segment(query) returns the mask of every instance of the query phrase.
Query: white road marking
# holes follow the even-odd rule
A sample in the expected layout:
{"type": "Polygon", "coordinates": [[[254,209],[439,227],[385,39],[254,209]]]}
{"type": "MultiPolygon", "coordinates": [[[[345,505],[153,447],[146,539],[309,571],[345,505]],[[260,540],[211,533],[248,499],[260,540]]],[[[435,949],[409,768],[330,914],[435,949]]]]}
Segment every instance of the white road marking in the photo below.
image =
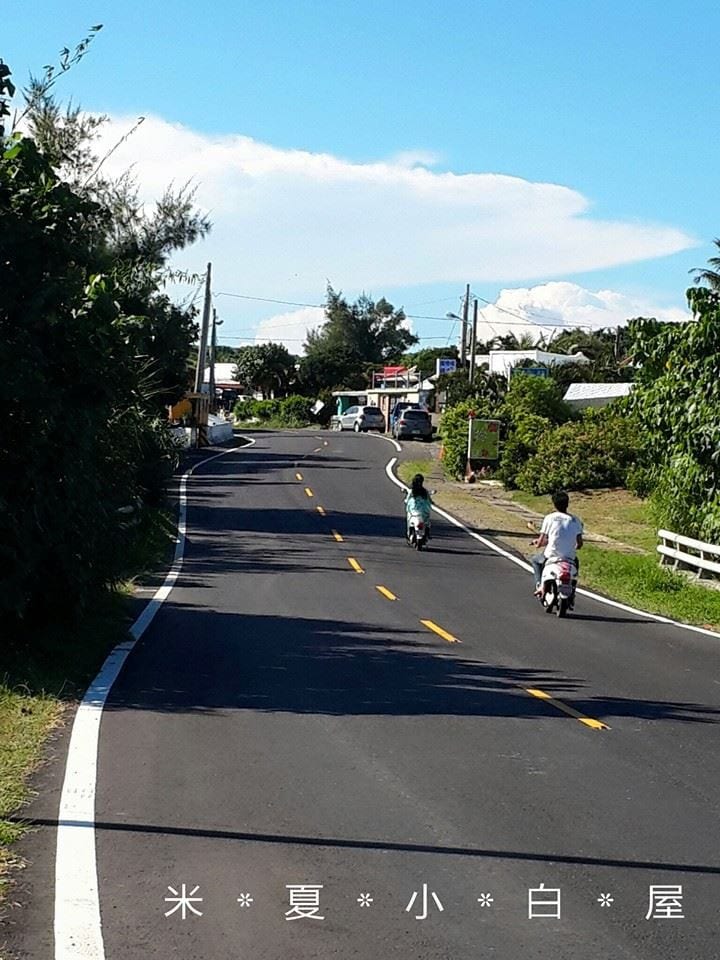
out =
{"type": "MultiPolygon", "coordinates": [[[[578,587],[577,594],[591,599],[619,610],[661,623],[669,625],[718,639],[720,635],[718,632],[687,624],[629,606],[578,587]]],[[[496,553],[504,557],[528,572],[532,572],[532,566],[491,541],[471,530],[461,521],[437,506],[433,505],[433,510],[474,539],[480,542],[496,553]]],[[[390,480],[397,486],[407,491],[409,488],[394,474],[393,470],[398,458],[392,458],[386,465],[385,471],[390,480]]]]}
{"type": "Polygon", "coordinates": [[[99,901],[95,835],[95,805],[99,735],[102,713],[109,693],[130,653],[170,593],[181,571],[186,537],[187,502],[187,480],[195,469],[215,459],[245,448],[233,447],[206,458],[193,465],[180,479],[178,529],[174,558],[165,580],[129,630],[132,640],[119,644],[110,654],[83,697],[73,723],[59,808],[55,869],[55,897],[54,916],[55,960],[105,960],[99,901]]]}

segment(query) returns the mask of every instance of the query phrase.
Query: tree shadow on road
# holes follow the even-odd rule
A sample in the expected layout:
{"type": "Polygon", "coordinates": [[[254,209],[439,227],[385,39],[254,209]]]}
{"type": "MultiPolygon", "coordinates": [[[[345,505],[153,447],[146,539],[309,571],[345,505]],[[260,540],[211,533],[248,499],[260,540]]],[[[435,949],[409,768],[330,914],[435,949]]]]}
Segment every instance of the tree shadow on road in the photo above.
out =
{"type": "Polygon", "coordinates": [[[162,631],[143,644],[130,658],[107,703],[108,710],[147,710],[185,713],[235,710],[341,716],[355,715],[507,717],[529,719],[545,718],[568,724],[566,716],[526,691],[536,687],[591,717],[610,721],[615,717],[706,723],[718,723],[720,711],[700,704],[671,701],[584,696],[582,680],[560,676],[556,671],[486,663],[464,657],[460,647],[438,647],[422,627],[404,629],[334,619],[223,613],[169,602],[165,609],[162,631]]]}

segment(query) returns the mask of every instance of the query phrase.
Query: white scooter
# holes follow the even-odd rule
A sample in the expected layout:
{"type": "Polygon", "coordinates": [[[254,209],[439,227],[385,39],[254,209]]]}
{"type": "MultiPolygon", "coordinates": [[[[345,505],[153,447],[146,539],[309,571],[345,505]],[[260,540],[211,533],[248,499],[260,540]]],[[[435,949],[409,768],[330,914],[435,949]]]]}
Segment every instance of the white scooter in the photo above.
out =
{"type": "Polygon", "coordinates": [[[565,617],[568,611],[573,609],[574,605],[578,571],[577,565],[571,561],[559,558],[552,558],[547,560],[543,569],[540,600],[547,614],[555,613],[560,618],[565,617]]]}
{"type": "Polygon", "coordinates": [[[407,526],[406,531],[406,536],[408,545],[419,551],[426,547],[429,539],[430,531],[430,522],[424,519],[423,514],[418,511],[412,511],[407,514],[406,519],[407,526]]]}

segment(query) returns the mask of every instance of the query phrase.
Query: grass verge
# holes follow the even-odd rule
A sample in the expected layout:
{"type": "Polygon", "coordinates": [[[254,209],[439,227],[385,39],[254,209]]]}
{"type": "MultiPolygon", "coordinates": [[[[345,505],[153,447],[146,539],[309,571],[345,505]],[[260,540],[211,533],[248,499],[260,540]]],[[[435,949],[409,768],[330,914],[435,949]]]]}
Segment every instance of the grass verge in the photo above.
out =
{"type": "Polygon", "coordinates": [[[720,629],[720,591],[693,584],[688,578],[660,565],[654,556],[622,553],[587,544],[581,552],[581,585],[619,601],[652,613],[659,614],[683,622],[716,630],[720,629]]]}
{"type": "Polygon", "coordinates": [[[80,698],[110,650],[127,638],[127,630],[133,618],[131,599],[133,579],[167,562],[174,546],[175,525],[169,511],[147,511],[143,518],[133,547],[125,557],[125,581],[99,595],[93,604],[74,622],[50,624],[16,636],[4,644],[0,653],[0,902],[7,890],[11,868],[18,862],[12,846],[24,832],[24,827],[7,819],[32,796],[27,780],[41,762],[45,743],[54,728],[61,724],[68,706],[80,698]]]}
{"type": "MultiPolygon", "coordinates": [[[[420,459],[418,460],[410,460],[399,463],[396,471],[399,478],[405,483],[409,485],[414,475],[421,473],[429,483],[432,479],[439,466],[437,462],[431,459],[420,459]]],[[[441,472],[437,475],[441,477],[441,472]]]]}

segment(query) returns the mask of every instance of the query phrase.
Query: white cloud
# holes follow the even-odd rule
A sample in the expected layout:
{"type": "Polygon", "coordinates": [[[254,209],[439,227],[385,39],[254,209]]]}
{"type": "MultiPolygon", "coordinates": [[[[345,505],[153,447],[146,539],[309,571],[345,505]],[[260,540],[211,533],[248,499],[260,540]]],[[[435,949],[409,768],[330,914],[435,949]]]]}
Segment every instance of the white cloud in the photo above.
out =
{"type": "MultiPolygon", "coordinates": [[[[293,299],[323,290],[328,277],[340,288],[377,290],[437,282],[510,282],[529,277],[567,275],[671,254],[695,245],[695,240],[677,228],[655,224],[601,220],[589,216],[589,200],[569,187],[491,173],[454,174],[427,169],[434,157],[413,151],[382,162],[356,163],[330,155],[277,148],[243,136],[208,136],[152,116],[108,158],[105,168],[117,172],[134,165],[144,199],[155,199],[169,182],[197,184],[197,202],[209,211],[215,226],[209,240],[178,257],[180,265],[196,267],[199,260],[213,260],[217,288],[293,299]]],[[[132,118],[116,118],[106,127],[100,147],[103,152],[133,125],[132,118]]]]}
{"type": "Polygon", "coordinates": [[[664,307],[641,297],[635,297],[611,290],[592,291],[571,282],[551,282],[529,288],[503,289],[493,305],[482,307],[478,335],[484,341],[514,331],[519,337],[523,332],[538,333],[538,327],[550,333],[559,326],[600,328],[621,325],[631,318],[640,316],[654,317],[660,320],[677,322],[690,319],[690,312],[674,307],[664,307]]]}
{"type": "Polygon", "coordinates": [[[274,342],[284,344],[292,354],[299,354],[303,352],[303,345],[309,331],[322,325],[324,321],[324,308],[307,307],[280,314],[261,320],[258,326],[255,338],[256,343],[274,342]]]}

